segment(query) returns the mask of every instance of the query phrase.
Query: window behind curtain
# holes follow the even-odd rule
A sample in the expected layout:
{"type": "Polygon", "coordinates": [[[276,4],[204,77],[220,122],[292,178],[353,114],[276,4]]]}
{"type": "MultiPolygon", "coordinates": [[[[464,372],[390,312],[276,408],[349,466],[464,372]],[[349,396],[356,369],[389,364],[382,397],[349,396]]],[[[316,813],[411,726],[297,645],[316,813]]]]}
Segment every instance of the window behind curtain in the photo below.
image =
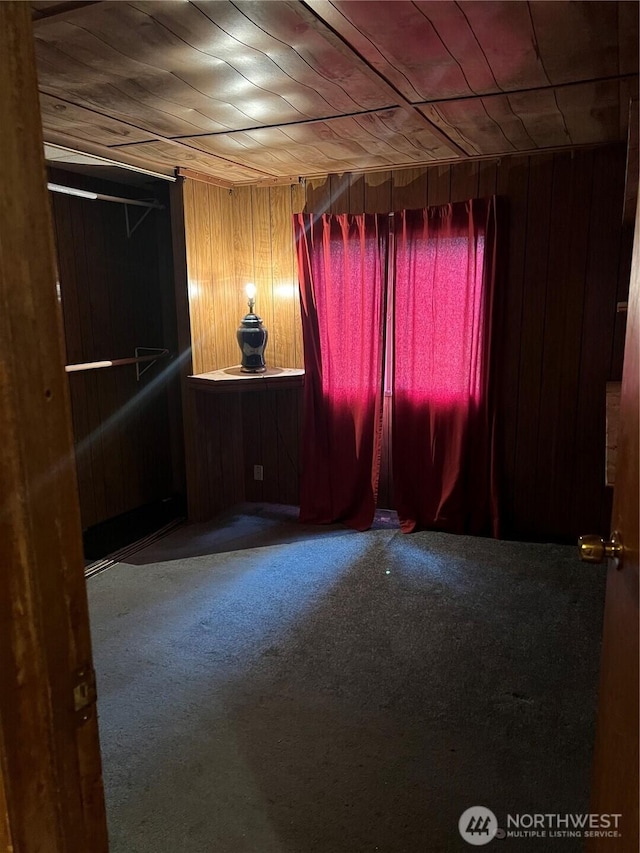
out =
{"type": "Polygon", "coordinates": [[[393,414],[392,427],[394,493],[402,529],[408,532],[421,528],[484,534],[491,529],[493,470],[492,429],[488,399],[490,358],[489,319],[492,308],[495,223],[495,200],[477,200],[416,211],[403,211],[395,215],[393,414]]]}
{"type": "Polygon", "coordinates": [[[494,200],[482,200],[387,215],[298,215],[294,218],[301,291],[306,373],[301,518],[311,521],[341,521],[363,530],[373,522],[382,437],[383,348],[385,322],[393,344],[387,348],[387,388],[392,389],[393,475],[396,503],[403,530],[431,528],[463,532],[486,532],[493,480],[492,432],[488,407],[489,347],[487,330],[492,301],[495,230],[494,200]],[[385,299],[393,315],[384,315],[385,299]]]}
{"type": "Polygon", "coordinates": [[[417,401],[422,400],[438,406],[466,404],[469,399],[479,403],[482,390],[482,371],[481,346],[484,330],[483,290],[484,236],[441,234],[425,227],[423,232],[399,238],[399,250],[396,256],[395,315],[393,391],[417,401]]]}

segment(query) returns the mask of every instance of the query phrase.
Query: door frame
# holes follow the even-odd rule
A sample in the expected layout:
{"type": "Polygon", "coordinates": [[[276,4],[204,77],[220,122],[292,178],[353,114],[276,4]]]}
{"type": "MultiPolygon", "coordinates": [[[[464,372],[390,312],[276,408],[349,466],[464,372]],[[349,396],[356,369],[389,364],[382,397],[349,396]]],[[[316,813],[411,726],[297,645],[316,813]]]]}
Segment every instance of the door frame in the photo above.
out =
{"type": "Polygon", "coordinates": [[[3,579],[0,596],[0,849],[23,853],[104,853],[108,850],[80,519],[60,311],[57,295],[53,237],[44,160],[30,3],[4,2],[0,4],[0,156],[4,185],[0,200],[0,551],[3,579]]]}
{"type": "Polygon", "coordinates": [[[640,206],[637,207],[628,301],[627,324],[620,403],[615,483],[611,530],[621,533],[624,549],[622,561],[609,560],[605,601],[599,694],[590,810],[596,814],[621,814],[621,835],[613,838],[593,838],[586,847],[592,853],[635,852],[638,848],[639,818],[638,800],[639,790],[639,649],[638,645],[639,531],[638,457],[639,421],[640,267],[640,206]]]}

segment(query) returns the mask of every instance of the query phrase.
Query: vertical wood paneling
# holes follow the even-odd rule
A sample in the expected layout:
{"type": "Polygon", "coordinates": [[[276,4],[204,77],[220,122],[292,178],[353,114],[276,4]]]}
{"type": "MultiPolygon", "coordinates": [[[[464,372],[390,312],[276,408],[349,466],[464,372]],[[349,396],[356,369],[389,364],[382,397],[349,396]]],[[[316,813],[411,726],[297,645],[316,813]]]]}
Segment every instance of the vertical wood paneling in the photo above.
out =
{"type": "Polygon", "coordinates": [[[300,429],[302,398],[302,387],[279,389],[269,387],[242,391],[216,391],[211,393],[191,388],[187,390],[194,426],[194,454],[198,463],[193,468],[189,488],[190,520],[199,521],[211,518],[221,511],[245,500],[257,502],[264,501],[294,505],[299,502],[300,452],[300,429]],[[254,478],[254,465],[263,465],[264,480],[254,478]]]}
{"type": "Polygon", "coordinates": [[[295,505],[299,500],[300,456],[300,434],[302,395],[302,391],[282,389],[275,392],[277,411],[277,425],[279,493],[278,502],[295,505]]]}
{"type": "Polygon", "coordinates": [[[481,161],[478,165],[478,197],[483,198],[490,197],[496,194],[497,168],[497,161],[481,161]]]}
{"type": "MultiPolygon", "coordinates": [[[[88,464],[91,471],[91,480],[96,514],[94,519],[88,519],[81,504],[84,527],[109,517],[106,504],[105,481],[101,460],[105,458],[102,444],[103,428],[103,418],[98,398],[95,374],[89,374],[84,385],[86,396],[80,404],[86,407],[86,426],[87,432],[83,435],[76,436],[77,460],[79,465],[88,464]]],[[[91,309],[91,300],[86,290],[87,284],[91,281],[90,260],[83,248],[86,244],[85,235],[85,217],[93,202],[80,200],[80,204],[72,204],[71,229],[69,250],[75,259],[75,273],[73,282],[77,289],[79,333],[80,345],[80,361],[104,358],[104,355],[99,355],[93,335],[94,318],[91,309]]],[[[63,304],[69,289],[68,285],[61,281],[62,296],[63,304]]],[[[70,385],[72,408],[75,404],[74,382],[70,378],[70,385]]]]}
{"type": "MultiPolygon", "coordinates": [[[[229,191],[205,184],[206,213],[209,221],[209,268],[212,272],[209,287],[209,296],[219,296],[215,301],[211,297],[208,301],[209,309],[208,326],[215,326],[218,322],[216,306],[219,302],[227,306],[230,302],[235,282],[233,274],[233,259],[229,191]]],[[[236,345],[232,335],[221,337],[213,337],[215,344],[214,358],[227,364],[231,363],[230,359],[236,356],[236,345]]]]}
{"type": "Polygon", "coordinates": [[[454,164],[450,167],[451,171],[451,189],[450,202],[456,202],[465,201],[479,196],[478,189],[478,174],[479,166],[478,162],[472,161],[467,161],[454,164]]]}
{"type": "MultiPolygon", "coordinates": [[[[218,321],[215,327],[210,333],[233,339],[235,347],[231,360],[225,364],[221,362],[208,369],[216,369],[239,364],[241,356],[236,337],[236,332],[242,318],[248,310],[245,288],[248,283],[256,281],[256,275],[253,228],[252,187],[240,187],[233,189],[231,197],[231,217],[233,225],[233,253],[235,272],[235,294],[230,304],[226,305],[220,303],[217,308],[218,321]]],[[[203,372],[201,364],[194,364],[194,373],[203,372]]],[[[271,358],[271,346],[274,341],[270,341],[267,358],[271,358]]],[[[194,184],[194,191],[198,189],[194,184]]]]}
{"type": "Polygon", "coordinates": [[[446,204],[450,201],[451,195],[451,167],[447,165],[441,165],[429,168],[428,189],[428,205],[431,206],[446,204]]]}
{"type": "Polygon", "coordinates": [[[266,390],[258,393],[256,402],[260,409],[261,434],[260,455],[259,464],[263,465],[264,478],[263,483],[263,500],[274,503],[279,502],[279,456],[278,425],[277,393],[266,390]]]}
{"type": "Polygon", "coordinates": [[[400,210],[422,209],[428,205],[428,170],[416,168],[411,169],[395,170],[392,174],[392,207],[393,211],[400,210]]]}
{"type": "Polygon", "coordinates": [[[263,481],[254,480],[254,465],[261,464],[262,450],[262,408],[260,404],[260,392],[248,392],[242,395],[242,425],[245,493],[247,501],[261,501],[263,497],[263,481]]]}
{"type": "MultiPolygon", "coordinates": [[[[70,363],[81,363],[83,354],[76,274],[74,245],[68,236],[72,233],[71,214],[71,199],[67,196],[51,197],[57,252],[58,277],[60,282],[67,282],[65,296],[61,303],[65,330],[66,359],[70,363]]],[[[85,454],[85,460],[76,459],[77,478],[81,509],[85,525],[85,519],[93,519],[98,517],[95,501],[90,457],[85,454]]],[[[84,393],[78,394],[72,405],[73,432],[78,455],[77,443],[85,436],[89,434],[87,405],[88,395],[83,387],[84,393]]],[[[78,384],[86,384],[87,375],[78,376],[78,384]]]]}
{"type": "Polygon", "coordinates": [[[281,362],[279,357],[282,344],[274,333],[274,305],[272,263],[270,193],[269,188],[252,188],[252,198],[253,241],[255,276],[255,284],[257,289],[256,302],[256,311],[262,318],[269,333],[269,337],[265,356],[271,366],[279,366],[281,362]]]}
{"type": "Polygon", "coordinates": [[[220,412],[220,423],[221,447],[217,449],[221,456],[222,466],[222,474],[225,499],[229,506],[244,501],[242,427],[242,406],[241,395],[237,393],[224,395],[223,405],[220,412]],[[230,425],[237,425],[231,445],[231,452],[229,452],[228,431],[230,425]]]}
{"type": "Polygon", "coordinates": [[[369,213],[388,213],[392,208],[392,180],[390,171],[368,173],[365,174],[364,187],[364,212],[369,213]]]}
{"type": "Polygon", "coordinates": [[[203,372],[210,368],[201,366],[216,362],[215,339],[210,333],[209,328],[212,319],[209,304],[210,293],[212,289],[212,277],[210,247],[209,218],[206,202],[206,188],[185,180],[183,185],[184,199],[184,215],[188,285],[193,368],[199,372],[203,372]]]}
{"type": "Polygon", "coordinates": [[[184,459],[184,489],[181,493],[186,494],[188,511],[190,518],[195,504],[193,491],[197,488],[199,463],[196,452],[195,404],[187,388],[187,378],[192,372],[193,356],[191,333],[184,207],[185,203],[184,179],[179,179],[170,188],[169,194],[170,214],[171,250],[174,269],[167,268],[167,274],[172,274],[172,288],[175,309],[177,346],[176,355],[176,381],[179,387],[180,405],[182,418],[184,459]]]}
{"type": "Polygon", "coordinates": [[[221,511],[244,500],[244,491],[242,421],[240,395],[233,392],[215,395],[199,393],[189,390],[189,395],[193,413],[195,432],[194,450],[198,461],[197,470],[192,480],[190,492],[190,518],[194,521],[201,521],[211,518],[221,511]]]}
{"type": "MultiPolygon", "coordinates": [[[[348,213],[360,213],[365,211],[365,179],[363,174],[357,174],[353,173],[350,175],[349,198],[349,204],[348,213]]],[[[306,209],[309,212],[317,212],[308,198],[306,209]]]]}
{"type": "MultiPolygon", "coordinates": [[[[570,525],[566,515],[571,512],[575,502],[574,466],[579,457],[575,453],[576,434],[582,429],[578,419],[576,390],[579,386],[581,367],[581,344],[583,332],[584,301],[590,238],[590,218],[593,199],[593,175],[594,151],[576,152],[573,159],[573,176],[570,206],[571,215],[564,218],[569,227],[565,249],[568,257],[567,276],[564,284],[566,309],[560,334],[562,343],[560,364],[548,364],[547,371],[555,370],[559,375],[558,402],[555,451],[550,461],[548,488],[549,506],[549,524],[552,535],[561,536],[570,525]]],[[[576,519],[574,527],[580,523],[576,519]]]]}
{"type": "Polygon", "coordinates": [[[330,176],[330,196],[331,200],[329,213],[345,213],[349,211],[350,173],[342,173],[342,174],[330,176]]]}
{"type": "MultiPolygon", "coordinates": [[[[508,215],[502,231],[505,270],[496,308],[501,322],[496,380],[499,396],[499,448],[504,518],[503,535],[526,539],[568,540],[589,525],[598,530],[610,504],[604,482],[604,384],[619,367],[616,360],[624,334],[614,304],[626,298],[631,241],[621,238],[621,208],[624,189],[624,150],[619,146],[592,151],[508,157],[497,160],[359,175],[354,173],[314,179],[291,191],[290,210],[278,187],[234,190],[233,218],[242,248],[255,242],[255,205],[249,203],[250,193],[270,193],[268,229],[266,195],[258,202],[260,260],[248,260],[244,248],[236,252],[236,261],[248,267],[255,262],[268,279],[267,256],[270,251],[273,294],[273,331],[281,341],[289,332],[296,366],[303,366],[297,291],[294,309],[277,299],[279,276],[288,267],[287,252],[295,275],[294,249],[288,226],[292,209],[357,213],[418,207],[498,194],[504,200],[508,215]]],[[[242,424],[246,499],[260,500],[297,493],[297,475],[283,473],[288,450],[298,440],[292,400],[276,396],[248,402],[255,395],[243,395],[242,424]],[[253,464],[275,466],[279,479],[259,483],[253,480],[253,464]],[[282,432],[283,417],[290,431],[282,432]]],[[[391,503],[392,485],[388,470],[383,471],[379,506],[391,503]]]]}
{"type": "Polygon", "coordinates": [[[209,510],[208,483],[209,473],[207,469],[204,473],[203,459],[204,453],[203,449],[206,439],[203,432],[208,423],[202,418],[198,396],[191,390],[187,388],[185,378],[184,397],[185,447],[187,484],[188,519],[195,522],[203,520],[209,517],[209,510]]]}
{"type": "Polygon", "coordinates": [[[300,425],[302,398],[302,389],[271,389],[242,393],[242,417],[244,434],[245,474],[245,492],[247,500],[261,500],[277,503],[297,504],[299,499],[300,453],[300,425]],[[256,463],[263,465],[265,479],[261,482],[254,480],[253,467],[256,463]]]}
{"type": "Polygon", "coordinates": [[[503,488],[504,526],[507,531],[514,529],[516,518],[514,506],[517,488],[516,469],[516,456],[518,431],[519,373],[520,375],[522,313],[527,227],[528,223],[529,157],[511,157],[505,159],[497,177],[497,193],[508,200],[507,222],[509,245],[506,267],[506,283],[502,297],[502,341],[501,364],[497,366],[500,397],[503,403],[498,424],[501,462],[500,480],[503,488]]]}
{"type": "Polygon", "coordinates": [[[318,214],[322,214],[331,212],[331,183],[329,175],[321,178],[316,178],[306,179],[305,185],[306,191],[306,209],[310,212],[318,214]]]}
{"type": "MultiPolygon", "coordinates": [[[[168,429],[171,452],[172,479],[174,491],[182,496],[186,495],[185,456],[184,449],[184,428],[181,393],[180,373],[177,366],[181,363],[181,350],[178,329],[177,283],[174,279],[174,268],[172,252],[172,234],[170,217],[162,216],[157,219],[156,240],[155,240],[158,263],[157,277],[160,287],[161,309],[161,332],[160,339],[175,357],[175,361],[169,366],[163,365],[167,378],[168,429]]],[[[184,284],[180,280],[180,289],[184,284]]],[[[184,291],[182,298],[187,295],[184,291]]]]}
{"type": "Polygon", "coordinates": [[[269,189],[271,248],[271,264],[273,307],[273,319],[270,333],[277,347],[276,355],[279,366],[291,366],[302,362],[302,353],[300,349],[300,321],[297,268],[293,251],[293,232],[292,215],[293,201],[291,189],[287,186],[277,186],[269,189]]]}
{"type": "Polygon", "coordinates": [[[554,155],[549,237],[549,249],[546,281],[544,329],[542,339],[542,362],[535,473],[535,495],[543,494],[549,485],[550,500],[536,505],[530,513],[531,522],[539,529],[553,529],[559,506],[554,501],[555,495],[562,495],[564,501],[570,498],[564,482],[558,479],[560,458],[558,445],[560,421],[569,416],[567,401],[561,397],[562,383],[561,365],[564,342],[565,319],[567,314],[568,280],[570,258],[566,248],[571,238],[571,217],[567,216],[567,211],[572,209],[572,189],[574,184],[573,159],[570,154],[554,155]]]}
{"type": "MultiPolygon", "coordinates": [[[[124,212],[119,206],[101,205],[99,209],[101,214],[101,252],[98,256],[101,260],[100,267],[103,277],[98,289],[107,301],[110,318],[114,318],[116,326],[120,326],[117,335],[115,326],[111,325],[107,339],[100,344],[102,352],[114,351],[117,339],[132,341],[135,337],[135,329],[141,319],[139,310],[134,299],[134,288],[127,288],[127,293],[122,293],[123,287],[112,286],[113,282],[138,280],[140,287],[140,302],[147,301],[147,288],[142,286],[144,277],[138,273],[137,258],[129,258],[126,252],[109,250],[119,245],[122,235],[124,212]]],[[[128,502],[127,492],[139,493],[140,467],[135,458],[135,451],[128,425],[122,424],[120,428],[112,428],[105,437],[107,445],[112,444],[112,452],[108,454],[110,459],[121,459],[121,464],[107,466],[110,471],[106,492],[108,503],[107,517],[115,517],[128,502]],[[116,483],[120,487],[116,495],[116,483]]],[[[107,402],[107,418],[121,406],[125,405],[130,395],[135,395],[136,389],[132,384],[133,376],[130,370],[120,375],[114,371],[109,371],[103,376],[96,375],[91,378],[95,381],[99,399],[103,388],[108,389],[107,402]]],[[[147,240],[147,229],[136,235],[139,240],[147,240]]],[[[101,310],[94,304],[94,309],[99,319],[101,310]]],[[[139,420],[137,409],[132,416],[139,420]]],[[[149,311],[149,317],[153,317],[153,311],[149,311]]]]}
{"type": "MultiPolygon", "coordinates": [[[[207,477],[205,481],[204,493],[206,501],[206,517],[210,517],[222,508],[222,502],[221,497],[224,493],[224,485],[222,477],[222,458],[221,445],[223,434],[221,430],[221,420],[218,412],[211,407],[209,398],[202,396],[197,398],[197,415],[198,421],[201,426],[201,451],[199,455],[201,463],[207,471],[207,477]]],[[[226,422],[225,427],[225,454],[229,453],[234,443],[235,430],[232,423],[226,422]]]]}
{"type": "Polygon", "coordinates": [[[517,441],[515,468],[515,479],[519,486],[514,495],[514,508],[517,517],[533,520],[539,509],[538,497],[535,491],[536,474],[535,463],[540,415],[540,388],[542,369],[545,316],[546,282],[548,266],[552,182],[553,178],[553,155],[545,155],[532,161],[530,167],[530,181],[536,192],[529,192],[523,289],[520,368],[518,380],[517,441]]]}
{"type": "Polygon", "coordinates": [[[207,428],[209,470],[217,472],[217,483],[210,482],[210,499],[211,513],[215,514],[227,506],[241,501],[243,497],[242,466],[242,450],[240,416],[240,401],[237,393],[222,394],[216,399],[209,397],[206,401],[206,424],[213,424],[213,430],[207,428]]]}
{"type": "Polygon", "coordinates": [[[609,360],[615,320],[615,305],[621,233],[620,220],[620,201],[624,192],[624,159],[619,149],[615,158],[602,151],[594,152],[593,199],[589,229],[588,261],[586,274],[577,411],[578,430],[576,435],[574,457],[574,493],[575,497],[574,526],[581,525],[598,530],[608,523],[607,512],[591,497],[601,492],[604,466],[606,385],[610,364],[609,360]]]}
{"type": "MultiPolygon", "coordinates": [[[[108,257],[108,238],[105,227],[111,211],[104,210],[107,206],[87,202],[83,209],[85,229],[84,238],[84,256],[90,268],[87,273],[91,276],[91,298],[87,303],[88,317],[93,333],[94,352],[108,353],[113,351],[114,339],[109,292],[108,268],[102,263],[96,264],[94,260],[108,257]]],[[[105,372],[101,377],[96,373],[94,386],[97,404],[95,413],[100,433],[100,453],[106,459],[116,459],[120,457],[119,431],[106,428],[105,424],[110,414],[117,409],[118,390],[117,385],[118,379],[112,372],[105,372]]],[[[119,465],[105,465],[101,485],[104,490],[105,514],[107,518],[116,516],[123,500],[124,484],[124,473],[119,465]]]]}
{"type": "Polygon", "coordinates": [[[247,309],[244,287],[251,281],[257,286],[256,309],[269,333],[265,357],[270,367],[302,367],[302,355],[299,303],[292,223],[292,213],[300,210],[304,202],[301,188],[292,189],[288,186],[264,187],[238,187],[231,191],[194,180],[185,180],[184,200],[190,319],[193,342],[193,372],[198,374],[239,364],[241,355],[236,341],[236,331],[247,309]]]}
{"type": "MultiPolygon", "coordinates": [[[[306,191],[304,183],[302,181],[298,183],[290,186],[292,213],[299,213],[305,211],[306,199],[306,191]]],[[[349,185],[351,185],[351,181],[349,179],[349,185]]]]}
{"type": "MultiPolygon", "coordinates": [[[[88,527],[104,517],[103,511],[96,505],[94,483],[94,474],[90,452],[85,443],[90,433],[87,410],[89,396],[87,386],[90,377],[86,374],[77,374],[69,377],[70,394],[72,406],[72,417],[76,459],[76,470],[83,527],[88,527]]],[[[99,468],[96,467],[95,478],[99,477],[99,468]]]]}

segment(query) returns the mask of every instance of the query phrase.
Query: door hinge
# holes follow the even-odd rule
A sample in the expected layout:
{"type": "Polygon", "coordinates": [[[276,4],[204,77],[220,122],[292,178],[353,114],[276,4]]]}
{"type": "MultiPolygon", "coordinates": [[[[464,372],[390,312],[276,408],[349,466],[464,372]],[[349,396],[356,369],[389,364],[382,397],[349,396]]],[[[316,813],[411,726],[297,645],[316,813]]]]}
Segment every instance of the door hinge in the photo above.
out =
{"type": "Polygon", "coordinates": [[[87,665],[78,669],[75,674],[73,685],[73,700],[74,712],[77,718],[78,723],[85,722],[90,718],[92,712],[91,710],[97,700],[97,696],[95,672],[93,668],[87,665]]]}

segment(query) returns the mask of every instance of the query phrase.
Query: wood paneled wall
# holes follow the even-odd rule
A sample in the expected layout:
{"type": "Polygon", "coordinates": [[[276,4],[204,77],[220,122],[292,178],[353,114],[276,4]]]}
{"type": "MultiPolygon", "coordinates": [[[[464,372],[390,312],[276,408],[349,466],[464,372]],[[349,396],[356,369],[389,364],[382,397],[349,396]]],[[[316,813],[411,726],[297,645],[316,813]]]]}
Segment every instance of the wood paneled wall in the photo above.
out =
{"type": "MultiPolygon", "coordinates": [[[[500,448],[504,535],[512,538],[569,541],[587,530],[607,532],[611,496],[604,484],[606,381],[621,378],[625,317],[616,311],[616,303],[627,298],[632,239],[631,229],[622,226],[625,164],[624,145],[603,148],[375,173],[332,175],[307,181],[303,201],[308,212],[384,212],[498,194],[507,208],[505,272],[498,309],[501,357],[498,368],[500,448]]],[[[229,191],[187,181],[185,192],[191,319],[198,372],[237,363],[234,332],[243,311],[242,286],[251,276],[259,288],[258,307],[270,329],[279,330],[271,339],[270,363],[276,366],[302,366],[296,284],[288,284],[292,295],[282,303],[275,299],[274,283],[296,274],[289,213],[301,208],[300,187],[251,188],[229,191]],[[272,302],[263,306],[265,283],[272,302]],[[212,225],[219,215],[227,221],[224,225],[212,225]]],[[[384,481],[381,490],[389,503],[393,485],[384,481]]]]}
{"type": "Polygon", "coordinates": [[[193,450],[197,464],[190,468],[192,479],[189,491],[190,520],[197,521],[209,519],[222,510],[242,501],[259,501],[297,505],[299,500],[300,454],[300,440],[302,409],[302,387],[276,388],[267,386],[262,390],[255,390],[208,393],[193,389],[188,390],[190,413],[187,420],[194,425],[193,450]],[[254,465],[262,465],[264,478],[261,482],[254,479],[254,465]]]}
{"type": "Polygon", "coordinates": [[[257,288],[256,311],[262,318],[269,334],[265,357],[270,367],[303,367],[297,275],[291,215],[304,207],[304,189],[303,185],[224,189],[201,181],[185,179],[183,186],[184,217],[190,318],[193,353],[193,372],[197,374],[236,365],[241,361],[235,332],[247,311],[246,284],[253,281],[257,288]]]}
{"type": "MultiPolygon", "coordinates": [[[[176,352],[176,325],[168,210],[153,211],[128,239],[123,205],[51,193],[68,364],[133,356],[135,346],[164,347],[176,352]]],[[[167,497],[184,489],[183,439],[180,418],[178,378],[169,361],[159,361],[137,383],[135,365],[68,374],[71,397],[78,480],[83,528],[89,527],[127,511],[167,497]]],[[[98,187],[98,191],[128,197],[136,196],[135,188],[111,184],[98,187]]],[[[51,175],[57,183],[73,184],[76,177],[60,172],[51,175]]]]}
{"type": "MultiPolygon", "coordinates": [[[[608,531],[611,495],[604,481],[606,382],[621,377],[625,315],[616,311],[616,302],[627,299],[633,230],[622,224],[626,152],[623,146],[502,159],[361,175],[333,175],[307,183],[306,210],[316,212],[379,212],[441,204],[497,193],[506,203],[508,220],[505,232],[508,250],[497,331],[501,338],[498,370],[501,477],[505,535],[513,538],[570,540],[585,530],[608,531]]],[[[388,496],[391,486],[383,480],[380,490],[388,496]]]]}

